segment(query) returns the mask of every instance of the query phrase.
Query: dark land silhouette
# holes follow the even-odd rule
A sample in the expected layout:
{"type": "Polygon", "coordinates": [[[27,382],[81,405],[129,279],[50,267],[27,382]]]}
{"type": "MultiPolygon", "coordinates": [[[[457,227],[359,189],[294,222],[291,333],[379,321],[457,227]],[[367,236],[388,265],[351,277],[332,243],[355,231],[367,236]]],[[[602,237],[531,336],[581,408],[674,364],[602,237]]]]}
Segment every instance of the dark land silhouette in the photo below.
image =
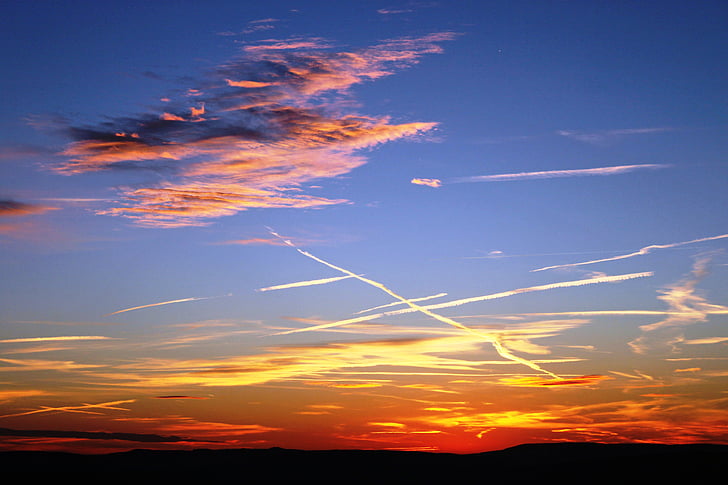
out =
{"type": "Polygon", "coordinates": [[[677,483],[685,484],[714,483],[721,477],[728,459],[728,445],[704,444],[676,445],[638,444],[553,443],[549,444],[525,444],[497,451],[469,454],[430,453],[426,452],[341,450],[309,451],[276,448],[254,449],[167,451],[139,450],[99,455],[88,455],[54,452],[9,451],[0,453],[0,466],[5,477],[17,477],[6,483],[58,483],[60,479],[71,479],[73,483],[199,483],[203,484],[232,483],[260,484],[269,483],[409,484],[518,483],[652,483],[656,484],[677,483]]]}

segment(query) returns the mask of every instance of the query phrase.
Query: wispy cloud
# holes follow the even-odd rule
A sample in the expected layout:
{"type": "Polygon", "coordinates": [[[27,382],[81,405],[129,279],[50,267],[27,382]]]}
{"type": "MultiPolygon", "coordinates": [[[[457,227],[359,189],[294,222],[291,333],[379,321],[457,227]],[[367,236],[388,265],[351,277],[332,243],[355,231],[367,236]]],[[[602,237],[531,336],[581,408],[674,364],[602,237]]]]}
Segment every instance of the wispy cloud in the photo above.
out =
{"type": "Polygon", "coordinates": [[[423,55],[442,53],[441,43],[454,38],[455,34],[447,32],[389,40],[357,51],[335,51],[324,39],[272,39],[244,47],[240,56],[216,68],[186,95],[177,100],[169,98],[161,112],[123,118],[118,117],[91,127],[70,127],[68,131],[74,140],[63,153],[66,161],[55,167],[56,171],[69,175],[95,171],[140,169],[157,170],[165,177],[158,185],[121,188],[124,202],[98,213],[126,217],[143,226],[166,227],[205,225],[213,219],[253,208],[317,208],[349,202],[305,193],[300,186],[310,181],[341,176],[366,163],[359,151],[391,141],[420,135],[436,128],[436,122],[391,123],[387,117],[376,117],[342,112],[341,95],[349,96],[351,86],[393,74],[397,70],[416,64],[423,55]]]}
{"type": "Polygon", "coordinates": [[[675,130],[674,128],[666,127],[652,127],[650,128],[641,128],[621,129],[603,130],[591,132],[582,132],[570,130],[558,130],[556,134],[576,140],[589,143],[600,143],[620,137],[635,135],[661,133],[675,130]]]}
{"type": "Polygon", "coordinates": [[[686,326],[706,321],[708,315],[716,313],[728,313],[728,307],[709,303],[697,290],[697,284],[708,274],[709,256],[700,256],[694,263],[692,272],[682,280],[661,290],[661,295],[657,298],[667,304],[669,308],[669,312],[666,318],[657,322],[640,326],[643,334],[628,344],[636,353],[646,353],[652,350],[663,348],[674,349],[686,340],[681,330],[686,326]]]}
{"type": "Polygon", "coordinates": [[[639,164],[637,165],[627,165],[603,167],[584,169],[555,170],[547,171],[524,172],[501,174],[472,176],[455,178],[444,182],[438,179],[424,179],[416,178],[411,181],[414,184],[425,185],[436,188],[444,184],[461,183],[496,182],[559,178],[593,176],[607,176],[627,173],[639,170],[652,169],[660,169],[668,167],[668,165],[658,164],[639,164]]]}
{"type": "Polygon", "coordinates": [[[33,437],[68,438],[90,440],[118,440],[148,443],[162,443],[187,441],[186,439],[176,436],[163,436],[152,434],[129,433],[115,432],[97,432],[77,431],[55,430],[27,430],[0,428],[0,436],[33,437]]]}
{"type": "Polygon", "coordinates": [[[23,216],[41,214],[51,210],[55,210],[58,208],[49,206],[43,205],[25,203],[9,199],[0,199],[0,217],[6,217],[23,216]]]}
{"type": "Polygon", "coordinates": [[[728,238],[728,234],[721,234],[723,235],[712,236],[674,243],[664,244],[655,244],[643,247],[636,251],[612,257],[573,263],[549,266],[531,270],[533,272],[543,271],[552,269],[572,267],[599,263],[625,259],[648,254],[654,250],[659,249],[667,249],[692,244],[728,238]]]}

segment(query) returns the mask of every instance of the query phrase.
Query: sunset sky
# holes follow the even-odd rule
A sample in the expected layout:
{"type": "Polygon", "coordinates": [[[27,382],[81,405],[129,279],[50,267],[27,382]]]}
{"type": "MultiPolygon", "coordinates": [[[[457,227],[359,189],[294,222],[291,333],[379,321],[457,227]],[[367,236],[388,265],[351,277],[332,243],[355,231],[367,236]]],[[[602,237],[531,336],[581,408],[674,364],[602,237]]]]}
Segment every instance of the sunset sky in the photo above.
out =
{"type": "Polygon", "coordinates": [[[37,1],[2,2],[0,165],[0,450],[58,450],[93,453],[141,448],[172,449],[211,448],[386,449],[471,453],[531,442],[579,441],[673,443],[728,443],[728,34],[728,3],[721,1],[355,1],[37,1]]]}

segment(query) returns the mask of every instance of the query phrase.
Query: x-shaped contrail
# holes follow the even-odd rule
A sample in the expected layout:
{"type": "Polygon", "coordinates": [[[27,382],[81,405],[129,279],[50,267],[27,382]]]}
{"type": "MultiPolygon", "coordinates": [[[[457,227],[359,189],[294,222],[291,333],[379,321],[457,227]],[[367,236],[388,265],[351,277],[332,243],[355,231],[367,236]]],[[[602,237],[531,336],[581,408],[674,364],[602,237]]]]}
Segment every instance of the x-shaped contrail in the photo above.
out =
{"type": "MultiPolygon", "coordinates": [[[[512,354],[501,342],[498,335],[482,332],[464,325],[452,319],[433,312],[427,307],[419,305],[413,301],[398,294],[381,283],[354,273],[344,268],[337,266],[317,257],[312,254],[297,247],[289,240],[284,238],[270,228],[268,228],[271,234],[280,239],[287,245],[295,249],[301,254],[320,263],[381,290],[396,299],[410,307],[411,311],[416,311],[442,322],[475,335],[492,344],[499,355],[508,360],[519,363],[539,372],[544,373],[555,379],[561,379],[561,377],[541,367],[537,363],[512,354]]],[[[637,276],[648,276],[652,273],[641,273],[637,276]]],[[[335,323],[342,325],[344,321],[335,323]]],[[[462,303],[472,300],[468,299],[462,303]]],[[[313,330],[313,328],[303,330],[313,330]]],[[[316,326],[320,328],[324,326],[316,326]]]]}
{"type": "Polygon", "coordinates": [[[117,405],[122,404],[136,402],[133,398],[132,400],[123,400],[94,404],[83,403],[79,406],[65,406],[57,407],[41,406],[41,408],[36,410],[19,413],[0,416],[0,418],[26,415],[50,412],[65,412],[89,414],[103,414],[95,411],[88,411],[88,409],[99,409],[114,410],[129,411],[129,409],[117,407],[117,405]]]}

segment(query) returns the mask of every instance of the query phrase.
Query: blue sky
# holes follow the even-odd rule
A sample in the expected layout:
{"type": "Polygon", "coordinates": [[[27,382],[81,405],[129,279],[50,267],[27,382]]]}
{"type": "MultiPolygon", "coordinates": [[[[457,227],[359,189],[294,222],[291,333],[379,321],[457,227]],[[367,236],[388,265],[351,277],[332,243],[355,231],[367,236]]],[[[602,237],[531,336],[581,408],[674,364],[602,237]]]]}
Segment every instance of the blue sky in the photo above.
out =
{"type": "MultiPolygon", "coordinates": [[[[231,2],[37,2],[9,2],[2,7],[3,115],[0,137],[0,371],[0,418],[8,428],[184,433],[189,447],[214,436],[224,446],[354,447],[478,451],[534,440],[584,439],[668,442],[719,441],[725,397],[726,232],[726,6],[721,2],[231,2]],[[644,428],[594,417],[589,428],[571,419],[601,405],[623,407],[623,415],[644,417],[644,428]],[[655,407],[711,409],[660,433],[670,418],[646,411],[655,407]],[[63,409],[95,402],[125,402],[125,408],[72,419],[63,409]],[[338,324],[366,309],[391,303],[366,321],[338,324]],[[373,418],[361,414],[372,402],[379,411],[373,418]],[[179,396],[172,411],[160,396],[179,396]],[[264,291],[267,287],[299,282],[302,286],[264,291]],[[314,418],[322,433],[307,437],[314,418]],[[495,295],[460,305],[459,299],[495,295]],[[347,279],[324,283],[317,280],[349,275],[347,279]],[[333,353],[346,347],[350,361],[333,353]]],[[[4,449],[38,445],[9,437],[4,449]]],[[[74,444],[49,442],[44,446],[73,449],[74,444]]],[[[126,446],[110,439],[108,450],[126,446]]]]}

